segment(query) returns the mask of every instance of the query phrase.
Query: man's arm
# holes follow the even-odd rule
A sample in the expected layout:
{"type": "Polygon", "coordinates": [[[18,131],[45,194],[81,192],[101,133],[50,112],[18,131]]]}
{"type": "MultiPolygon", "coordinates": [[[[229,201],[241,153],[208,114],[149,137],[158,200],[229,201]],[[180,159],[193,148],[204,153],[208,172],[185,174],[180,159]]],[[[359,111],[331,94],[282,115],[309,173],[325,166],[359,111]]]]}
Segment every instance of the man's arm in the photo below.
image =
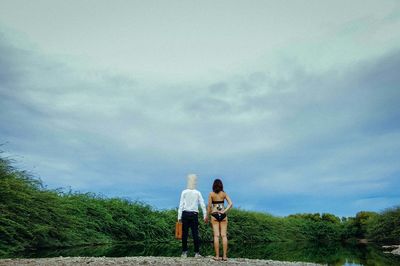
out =
{"type": "Polygon", "coordinates": [[[183,199],[184,195],[183,197],[183,191],[181,194],[179,206],[178,211],[178,220],[181,220],[183,207],[183,201],[184,203],[183,199]]]}

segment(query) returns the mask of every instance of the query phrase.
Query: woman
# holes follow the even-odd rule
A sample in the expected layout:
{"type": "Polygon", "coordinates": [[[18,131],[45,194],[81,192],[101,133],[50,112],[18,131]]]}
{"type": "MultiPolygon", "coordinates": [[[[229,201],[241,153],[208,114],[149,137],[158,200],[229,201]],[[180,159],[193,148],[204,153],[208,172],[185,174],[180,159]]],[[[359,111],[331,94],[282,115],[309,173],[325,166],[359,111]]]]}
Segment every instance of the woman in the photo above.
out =
{"type": "Polygon", "coordinates": [[[219,237],[222,236],[223,252],[223,256],[222,258],[225,262],[227,259],[227,250],[228,246],[227,235],[227,231],[228,219],[226,215],[229,209],[231,209],[233,205],[231,200],[227,193],[223,189],[223,182],[219,179],[215,179],[212,188],[213,191],[209,194],[207,211],[211,214],[211,222],[213,230],[215,255],[214,260],[220,260],[219,251],[219,237]],[[228,204],[225,209],[224,202],[226,200],[228,204]]]}
{"type": "Polygon", "coordinates": [[[188,182],[187,189],[183,190],[181,194],[180,202],[178,212],[178,220],[182,222],[182,257],[187,257],[187,252],[188,250],[187,243],[189,227],[191,229],[193,238],[194,244],[195,257],[202,257],[199,253],[199,247],[200,243],[198,233],[198,205],[201,206],[204,218],[204,222],[207,223],[208,222],[208,218],[205,206],[204,200],[200,192],[196,190],[197,176],[194,174],[189,174],[187,178],[188,178],[188,182]]]}

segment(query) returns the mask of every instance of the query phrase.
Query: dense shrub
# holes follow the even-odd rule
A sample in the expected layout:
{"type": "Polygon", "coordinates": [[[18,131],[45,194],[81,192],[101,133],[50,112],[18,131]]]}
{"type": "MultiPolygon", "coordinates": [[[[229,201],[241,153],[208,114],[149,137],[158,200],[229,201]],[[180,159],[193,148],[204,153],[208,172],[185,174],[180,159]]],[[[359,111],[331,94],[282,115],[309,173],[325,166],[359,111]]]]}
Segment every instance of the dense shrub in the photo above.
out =
{"type": "MultiPolygon", "coordinates": [[[[59,247],[132,241],[157,241],[162,242],[174,240],[174,225],[177,215],[177,210],[157,210],[146,204],[139,202],[133,202],[118,198],[106,198],[90,193],[84,193],[64,192],[60,190],[49,190],[43,187],[40,181],[32,177],[27,173],[13,168],[10,161],[0,157],[0,255],[5,253],[28,248],[59,247]]],[[[228,215],[229,223],[228,236],[231,241],[242,242],[308,241],[313,243],[343,240],[355,237],[364,238],[366,233],[372,240],[399,242],[400,228],[400,207],[385,211],[380,215],[375,213],[359,212],[355,218],[340,219],[332,214],[297,214],[286,217],[276,217],[269,214],[238,209],[232,209],[228,215]]],[[[212,241],[212,235],[210,224],[200,223],[200,236],[203,241],[212,241]]]]}
{"type": "Polygon", "coordinates": [[[376,215],[371,218],[367,225],[367,237],[372,240],[379,242],[397,243],[396,244],[400,243],[400,206],[395,207],[386,210],[379,215],[376,215]]]}

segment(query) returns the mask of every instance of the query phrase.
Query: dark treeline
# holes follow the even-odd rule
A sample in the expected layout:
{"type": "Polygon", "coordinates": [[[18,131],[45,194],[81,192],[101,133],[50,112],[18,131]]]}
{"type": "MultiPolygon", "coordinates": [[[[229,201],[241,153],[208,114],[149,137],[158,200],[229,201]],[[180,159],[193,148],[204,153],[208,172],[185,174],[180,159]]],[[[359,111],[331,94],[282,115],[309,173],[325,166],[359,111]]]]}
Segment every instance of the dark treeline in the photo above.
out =
{"type": "MultiPolygon", "coordinates": [[[[177,215],[177,210],[157,210],[146,204],[118,198],[107,198],[91,193],[66,192],[62,190],[47,190],[40,181],[32,177],[26,172],[14,168],[8,159],[0,157],[0,255],[29,248],[58,247],[66,247],[134,241],[154,241],[165,242],[174,240],[174,225],[177,215]]],[[[356,216],[342,219],[331,214],[297,214],[286,217],[277,217],[264,213],[233,209],[229,212],[229,237],[231,241],[240,242],[313,241],[325,242],[334,241],[346,241],[353,239],[366,238],[373,241],[388,242],[399,242],[400,228],[400,206],[380,213],[368,212],[359,212],[356,216]]],[[[211,241],[212,233],[210,226],[203,223],[199,226],[202,241],[211,241]]]]}

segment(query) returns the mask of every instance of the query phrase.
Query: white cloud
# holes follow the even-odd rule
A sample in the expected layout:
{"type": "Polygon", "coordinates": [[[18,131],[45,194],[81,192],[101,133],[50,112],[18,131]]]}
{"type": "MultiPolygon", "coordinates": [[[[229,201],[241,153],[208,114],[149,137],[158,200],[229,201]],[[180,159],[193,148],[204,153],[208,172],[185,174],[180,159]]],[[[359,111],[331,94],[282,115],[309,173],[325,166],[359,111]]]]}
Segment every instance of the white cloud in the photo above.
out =
{"type": "MultiPolygon", "coordinates": [[[[59,57],[66,61],[73,57],[75,62],[93,68],[111,69],[136,77],[143,77],[161,80],[198,82],[204,80],[211,82],[219,77],[225,78],[234,73],[242,73],[255,67],[275,66],[286,55],[297,59],[304,65],[315,70],[327,69],[341,64],[365,59],[373,55],[380,55],[382,51],[395,48],[400,38],[398,13],[399,7],[398,1],[363,1],[296,1],[289,4],[281,1],[255,1],[251,5],[246,1],[221,1],[217,4],[213,1],[203,1],[200,5],[194,2],[168,1],[168,4],[151,1],[120,1],[111,3],[106,1],[65,3],[50,1],[31,2],[1,1],[0,11],[1,23],[21,32],[46,54],[59,57]]],[[[280,72],[286,69],[275,69],[280,72]]]]}
{"type": "MultiPolygon", "coordinates": [[[[287,43],[289,49],[271,57],[257,56],[269,47],[259,42],[254,53],[237,47],[248,43],[253,36],[228,48],[220,58],[206,62],[215,52],[207,48],[196,47],[185,51],[197,58],[189,63],[193,69],[187,69],[187,58],[179,57],[176,62],[162,62],[162,57],[147,57],[151,47],[135,62],[137,51],[131,55],[126,53],[126,47],[115,39],[115,47],[93,33],[101,47],[91,53],[85,48],[94,46],[90,40],[82,40],[82,48],[65,49],[73,57],[54,57],[68,42],[62,45],[37,28],[16,23],[16,27],[26,31],[40,46],[35,50],[16,47],[2,38],[0,44],[0,120],[2,124],[0,137],[9,142],[8,147],[17,155],[21,155],[47,181],[56,187],[71,185],[73,189],[82,189],[132,197],[143,196],[143,200],[156,204],[166,204],[169,193],[178,193],[183,177],[192,170],[203,177],[202,188],[207,189],[214,176],[222,176],[239,201],[237,205],[258,208],[273,197],[288,200],[288,206],[309,209],[315,199],[325,202],[324,195],[328,190],[330,197],[340,197],[354,201],[376,194],[384,198],[398,183],[395,178],[399,170],[399,125],[394,118],[398,118],[399,80],[397,73],[400,66],[398,48],[399,31],[391,27],[398,24],[398,18],[388,19],[392,3],[373,9],[367,5],[346,9],[345,14],[334,12],[328,14],[327,24],[313,23],[324,21],[319,13],[309,21],[294,17],[294,21],[304,21],[298,27],[311,26],[310,36],[293,36],[299,43],[287,43]],[[110,55],[100,55],[107,45],[117,60],[109,60],[111,71],[104,70],[102,62],[95,66],[75,61],[76,56],[99,57],[99,61],[107,61],[110,55]],[[148,73],[151,79],[146,79],[137,68],[153,67],[156,63],[161,65],[148,73]],[[244,187],[252,191],[263,190],[261,194],[250,200],[244,187]],[[132,65],[122,67],[117,61],[121,55],[132,65]],[[231,50],[243,53],[224,62],[231,50]],[[367,42],[360,53],[352,54],[363,40],[367,42]],[[207,75],[207,68],[215,64],[215,74],[207,75]],[[238,68],[231,66],[234,60],[244,65],[238,68]],[[390,29],[392,36],[383,34],[383,29],[390,29]],[[293,201],[295,196],[302,197],[298,204],[293,201]],[[167,83],[165,75],[173,74],[167,83]],[[383,46],[380,37],[387,41],[383,46]],[[202,80],[194,77],[208,76],[202,80]],[[179,66],[177,71],[170,64],[179,66]],[[153,196],[158,190],[160,197],[153,196]],[[246,64],[254,59],[255,64],[246,64]],[[144,59],[150,61],[142,65],[144,59]],[[351,14],[356,8],[357,14],[351,14]]],[[[283,44],[294,30],[288,29],[292,22],[279,26],[285,36],[273,43],[283,50],[283,44]]],[[[167,46],[182,37],[167,37],[167,46]]],[[[65,31],[80,35],[81,31],[73,32],[73,25],[65,31]]],[[[142,38],[141,43],[158,46],[142,38]]],[[[206,25],[199,25],[207,37],[206,25]]],[[[9,16],[7,20],[14,23],[16,19],[9,16]]],[[[263,10],[254,19],[261,19],[263,10]]],[[[61,19],[55,23],[65,24],[65,20],[61,19]]],[[[357,204],[342,208],[357,208],[357,204]]],[[[219,46],[225,43],[217,38],[219,46]]],[[[216,27],[229,27],[227,23],[216,27]]]]}

